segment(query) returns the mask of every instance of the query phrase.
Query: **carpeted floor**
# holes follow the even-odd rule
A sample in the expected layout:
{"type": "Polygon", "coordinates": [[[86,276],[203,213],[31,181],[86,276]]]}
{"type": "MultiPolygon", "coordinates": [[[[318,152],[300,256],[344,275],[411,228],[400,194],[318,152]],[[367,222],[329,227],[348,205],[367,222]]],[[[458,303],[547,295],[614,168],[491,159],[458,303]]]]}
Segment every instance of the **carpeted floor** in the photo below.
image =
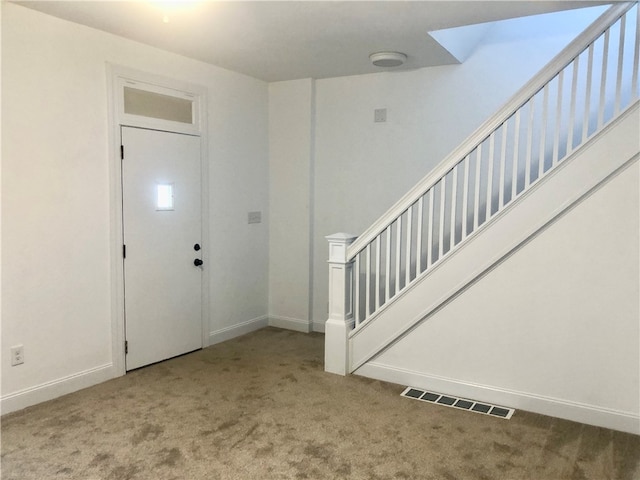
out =
{"type": "Polygon", "coordinates": [[[399,397],[404,387],[353,376],[343,377],[323,373],[323,336],[268,328],[249,335],[131,373],[124,377],[2,417],[2,480],[44,480],[65,479],[100,480],[301,479],[349,479],[528,480],[593,479],[640,480],[640,437],[519,411],[509,421],[399,397]]]}

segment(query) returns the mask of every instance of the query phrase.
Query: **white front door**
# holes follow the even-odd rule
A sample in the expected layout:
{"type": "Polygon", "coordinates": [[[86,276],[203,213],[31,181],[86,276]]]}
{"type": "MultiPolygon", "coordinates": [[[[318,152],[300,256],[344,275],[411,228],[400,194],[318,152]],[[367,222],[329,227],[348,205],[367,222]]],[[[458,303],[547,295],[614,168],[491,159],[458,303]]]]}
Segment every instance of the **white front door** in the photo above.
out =
{"type": "Polygon", "coordinates": [[[125,330],[127,346],[126,370],[133,369],[202,348],[202,309],[201,304],[202,267],[196,264],[202,259],[201,240],[201,197],[200,138],[196,136],[130,127],[120,127],[123,150],[122,170],[125,313],[125,330]]]}

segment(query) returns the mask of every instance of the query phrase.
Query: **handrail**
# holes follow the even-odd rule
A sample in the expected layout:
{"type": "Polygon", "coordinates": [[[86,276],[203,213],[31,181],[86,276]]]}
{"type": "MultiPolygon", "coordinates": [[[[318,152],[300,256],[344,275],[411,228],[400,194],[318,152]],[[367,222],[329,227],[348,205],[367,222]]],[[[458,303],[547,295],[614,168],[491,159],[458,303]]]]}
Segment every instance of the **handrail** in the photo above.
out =
{"type": "Polygon", "coordinates": [[[490,228],[506,209],[527,198],[543,178],[550,178],[579,149],[589,144],[596,134],[606,128],[636,105],[640,97],[640,9],[637,1],[612,6],[573,41],[536,75],[494,115],[479,128],[357,239],[343,234],[330,237],[329,318],[326,325],[325,358],[332,361],[325,364],[328,371],[343,374],[350,372],[352,364],[351,343],[356,333],[368,331],[367,326],[375,325],[379,315],[430,275],[446,259],[456,259],[451,254],[472,243],[467,241],[490,228]]]}
{"type": "Polygon", "coordinates": [[[352,243],[347,250],[347,257],[351,260],[364,249],[394,221],[399,217],[424,194],[435,185],[449,172],[464,160],[466,156],[485,140],[544,87],[553,78],[583,52],[608,29],[610,25],[616,21],[630,9],[637,2],[626,2],[612,6],[597,19],[556,56],[536,75],[515,94],[510,100],[455,149],[438,165],[352,243]]]}

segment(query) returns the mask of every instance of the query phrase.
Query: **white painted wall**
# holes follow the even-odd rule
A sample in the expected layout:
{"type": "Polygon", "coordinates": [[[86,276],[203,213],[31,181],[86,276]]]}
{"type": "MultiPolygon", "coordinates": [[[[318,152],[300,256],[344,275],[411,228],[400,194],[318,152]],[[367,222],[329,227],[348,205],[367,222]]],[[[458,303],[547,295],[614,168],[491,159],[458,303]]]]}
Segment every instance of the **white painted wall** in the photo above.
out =
{"type": "Polygon", "coordinates": [[[310,270],[312,211],[313,134],[314,106],[314,81],[309,79],[270,83],[269,88],[269,187],[270,197],[269,290],[269,317],[272,325],[304,331],[310,331],[310,301],[312,297],[310,270]]]}
{"type": "Polygon", "coordinates": [[[266,324],[268,305],[268,135],[268,88],[267,83],[49,16],[2,1],[2,352],[1,359],[3,407],[46,398],[48,392],[61,392],[111,377],[111,341],[110,210],[109,159],[106,62],[117,64],[203,86],[208,89],[210,196],[209,200],[210,246],[210,310],[209,327],[213,341],[250,328],[266,324]],[[24,344],[25,365],[10,367],[10,346],[24,344]],[[247,225],[248,211],[263,211],[263,224],[247,225]]]}
{"type": "Polygon", "coordinates": [[[556,22],[550,30],[545,29],[544,18],[533,21],[516,20],[496,23],[473,54],[463,64],[405,72],[394,72],[317,80],[316,85],[316,138],[314,178],[313,322],[321,322],[327,317],[328,247],[324,237],[336,232],[361,233],[423,176],[496,110],[598,15],[594,10],[588,14],[582,14],[574,21],[565,21],[562,29],[556,22]],[[388,108],[387,123],[373,123],[373,111],[378,108],[388,108]]]}
{"type": "Polygon", "coordinates": [[[210,266],[210,341],[216,342],[267,323],[268,312],[276,317],[315,322],[317,329],[326,321],[327,257],[325,235],[344,230],[359,233],[502,103],[583,26],[577,23],[565,31],[534,38],[521,34],[521,29],[495,30],[463,65],[406,72],[310,81],[284,82],[270,89],[264,82],[35,12],[7,2],[2,2],[2,349],[1,356],[3,405],[47,398],[48,392],[60,393],[111,377],[111,343],[110,212],[106,61],[204,86],[208,89],[210,266]],[[26,364],[9,368],[9,346],[24,343],[26,364]],[[297,256],[281,264],[282,245],[273,242],[288,239],[297,256]],[[373,125],[373,108],[388,107],[388,123],[373,125]],[[247,225],[247,211],[262,211],[263,224],[247,225]],[[313,316],[308,315],[309,297],[313,297],[313,316]]]}
{"type": "Polygon", "coordinates": [[[380,378],[392,373],[412,385],[460,395],[475,395],[486,401],[503,401],[509,406],[640,433],[640,323],[639,293],[640,289],[640,167],[637,161],[575,207],[413,331],[374,359],[365,373],[380,378]]]}

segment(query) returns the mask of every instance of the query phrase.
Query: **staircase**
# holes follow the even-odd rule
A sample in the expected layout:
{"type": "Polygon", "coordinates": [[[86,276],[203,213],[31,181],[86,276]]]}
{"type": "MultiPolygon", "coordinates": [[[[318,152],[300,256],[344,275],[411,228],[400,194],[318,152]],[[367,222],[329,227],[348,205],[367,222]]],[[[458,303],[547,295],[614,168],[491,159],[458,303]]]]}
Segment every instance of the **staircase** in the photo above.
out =
{"type": "MultiPolygon", "coordinates": [[[[413,333],[418,327],[454,301],[472,285],[482,281],[485,275],[568,211],[638,159],[639,151],[639,85],[640,17],[636,3],[615,4],[559,54],[515,96],[358,238],[345,234],[329,235],[330,251],[329,319],[326,324],[325,370],[342,375],[355,372],[377,377],[369,363],[413,333]]],[[[398,381],[385,375],[383,380],[398,381]]]]}

